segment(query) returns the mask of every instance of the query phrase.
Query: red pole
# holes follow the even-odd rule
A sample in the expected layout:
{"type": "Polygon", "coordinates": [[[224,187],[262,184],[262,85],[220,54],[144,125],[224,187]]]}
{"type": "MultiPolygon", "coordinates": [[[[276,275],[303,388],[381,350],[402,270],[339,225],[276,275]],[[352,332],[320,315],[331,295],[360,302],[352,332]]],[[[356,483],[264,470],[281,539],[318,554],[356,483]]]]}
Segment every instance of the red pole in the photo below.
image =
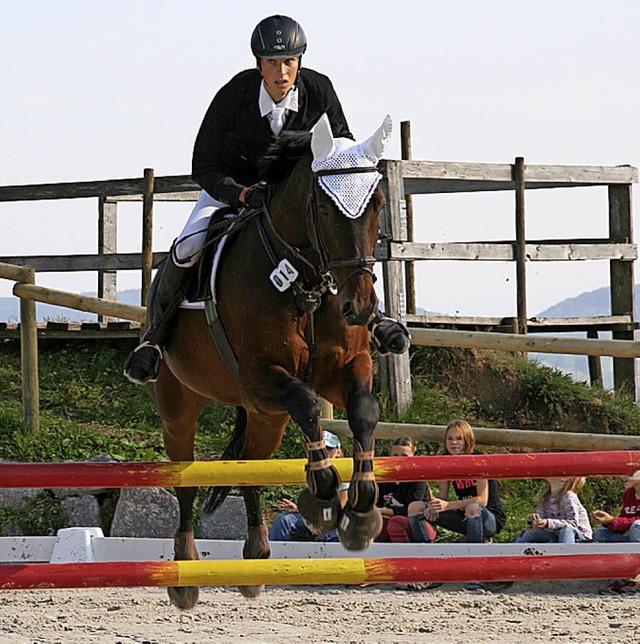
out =
{"type": "MultiPolygon", "coordinates": [[[[234,486],[280,484],[278,468],[288,461],[268,461],[217,462],[127,463],[0,463],[0,488],[139,487],[172,487],[222,484],[216,478],[225,475],[224,484],[228,484],[228,476],[235,471],[234,486]]],[[[478,455],[458,456],[432,456],[374,459],[374,471],[378,481],[402,481],[474,479],[509,479],[542,478],[557,476],[613,476],[628,475],[640,469],[640,451],[607,451],[603,452],[582,452],[478,455]]],[[[351,477],[351,460],[337,458],[336,464],[345,478],[351,477]]],[[[287,484],[304,483],[304,461],[299,459],[299,478],[296,470],[293,478],[285,480],[287,484]]]]}
{"type": "Polygon", "coordinates": [[[473,557],[430,557],[375,559],[277,560],[245,560],[189,562],[182,561],[43,564],[0,565],[0,590],[67,588],[206,585],[211,586],[250,583],[252,575],[258,575],[261,583],[273,585],[304,585],[336,582],[331,574],[319,575],[319,568],[326,571],[345,569],[340,575],[341,583],[376,582],[380,583],[425,581],[442,582],[491,581],[633,578],[640,574],[640,554],[568,555],[529,555],[473,557]]]}

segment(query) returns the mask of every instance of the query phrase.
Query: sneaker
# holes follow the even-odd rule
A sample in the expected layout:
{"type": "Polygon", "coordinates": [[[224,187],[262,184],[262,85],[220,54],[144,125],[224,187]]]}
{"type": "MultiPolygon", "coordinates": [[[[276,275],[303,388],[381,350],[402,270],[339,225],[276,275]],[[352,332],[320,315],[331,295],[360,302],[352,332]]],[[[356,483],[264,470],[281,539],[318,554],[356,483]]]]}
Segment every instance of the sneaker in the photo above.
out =
{"type": "Polygon", "coordinates": [[[602,595],[619,594],[630,584],[635,583],[628,580],[622,579],[617,579],[602,587],[597,592],[602,595]]]}
{"type": "Polygon", "coordinates": [[[640,583],[633,581],[628,581],[627,584],[622,587],[619,592],[622,594],[631,594],[640,593],[640,583]]]}
{"type": "Polygon", "coordinates": [[[162,357],[162,352],[159,346],[144,342],[135,349],[128,357],[124,367],[124,374],[132,383],[140,385],[157,381],[162,357]]]}
{"type": "Polygon", "coordinates": [[[493,592],[498,592],[512,587],[514,583],[513,581],[497,581],[495,582],[486,582],[482,585],[484,589],[493,592]]]}
{"type": "Polygon", "coordinates": [[[438,588],[442,586],[444,582],[411,582],[407,583],[397,583],[394,590],[416,591],[416,592],[438,588]]]}
{"type": "Polygon", "coordinates": [[[464,586],[464,590],[471,591],[471,592],[483,590],[485,589],[483,584],[479,582],[473,582],[469,583],[464,586]]]}

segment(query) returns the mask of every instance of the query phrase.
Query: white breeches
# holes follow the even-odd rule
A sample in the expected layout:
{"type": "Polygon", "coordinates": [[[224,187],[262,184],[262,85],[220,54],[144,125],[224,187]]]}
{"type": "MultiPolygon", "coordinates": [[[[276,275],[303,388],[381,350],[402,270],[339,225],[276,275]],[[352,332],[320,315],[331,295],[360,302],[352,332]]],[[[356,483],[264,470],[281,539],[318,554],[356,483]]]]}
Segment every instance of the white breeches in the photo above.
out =
{"type": "Polygon", "coordinates": [[[200,252],[205,242],[206,236],[206,231],[210,218],[214,211],[226,205],[210,196],[206,191],[202,190],[197,202],[190,215],[182,231],[178,236],[175,243],[175,255],[174,260],[177,260],[180,266],[186,267],[191,266],[198,262],[200,256],[200,252]]]}

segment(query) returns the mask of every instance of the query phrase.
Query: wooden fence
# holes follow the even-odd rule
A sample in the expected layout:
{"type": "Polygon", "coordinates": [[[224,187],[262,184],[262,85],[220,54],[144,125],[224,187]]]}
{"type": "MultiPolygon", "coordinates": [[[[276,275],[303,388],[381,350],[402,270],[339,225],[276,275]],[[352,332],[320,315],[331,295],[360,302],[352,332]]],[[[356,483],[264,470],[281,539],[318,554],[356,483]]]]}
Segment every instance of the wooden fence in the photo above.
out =
{"type": "MultiPolygon", "coordinates": [[[[638,170],[630,166],[576,166],[526,165],[521,157],[512,164],[487,164],[417,161],[406,159],[381,161],[387,203],[382,222],[383,235],[375,256],[382,262],[385,306],[388,314],[405,318],[417,338],[422,327],[520,333],[580,331],[597,340],[599,331],[611,331],[614,339],[632,341],[635,328],[634,265],[638,250],[633,240],[631,200],[632,184],[638,181],[638,170]],[[412,262],[438,260],[480,261],[515,261],[517,270],[517,316],[490,317],[416,315],[412,262]],[[515,239],[495,242],[413,242],[411,195],[422,194],[506,191],[515,192],[515,239]],[[605,316],[553,319],[530,319],[527,314],[526,267],[528,261],[571,261],[608,259],[610,266],[611,314],[605,316]],[[526,189],[599,186],[607,188],[609,234],[606,239],[544,240],[524,240],[526,189]],[[409,304],[405,316],[404,301],[409,304]]],[[[98,274],[98,297],[109,300],[117,298],[117,270],[141,269],[143,298],[148,288],[152,269],[167,253],[152,253],[153,201],[195,201],[199,187],[186,176],[155,177],[152,170],[146,169],[143,178],[87,182],[14,186],[0,186],[0,202],[8,202],[95,197],[98,201],[98,254],[0,257],[0,261],[23,266],[32,265],[37,272],[95,270],[98,274]],[[117,229],[118,203],[137,200],[143,203],[143,248],[141,253],[117,253],[117,229]]],[[[381,359],[381,382],[392,400],[403,410],[412,402],[409,361],[406,355],[381,359]]],[[[614,360],[614,387],[636,395],[635,359],[617,356],[614,360]]],[[[601,372],[597,358],[590,359],[591,379],[597,381],[601,372]]],[[[411,156],[407,128],[403,127],[403,157],[411,156]]],[[[103,321],[110,317],[101,312],[103,321]]]]}
{"type": "MultiPolygon", "coordinates": [[[[22,346],[23,405],[25,426],[36,432],[39,427],[39,404],[37,340],[34,302],[39,301],[108,316],[114,316],[145,323],[147,310],[143,307],[85,296],[33,285],[34,268],[0,263],[0,277],[17,281],[12,292],[21,299],[22,318],[20,326],[22,346]]],[[[555,337],[534,337],[530,335],[498,334],[432,329],[418,329],[413,343],[434,346],[480,347],[506,351],[530,351],[619,356],[629,358],[640,357],[640,341],[602,340],[555,337]]],[[[605,436],[593,434],[558,432],[543,432],[496,428],[476,428],[478,443],[570,450],[617,450],[640,444],[640,436],[605,436]]],[[[445,430],[443,426],[380,423],[377,432],[378,438],[392,438],[400,434],[413,436],[417,440],[441,443],[445,430]]],[[[323,426],[343,436],[350,435],[346,421],[333,420],[332,407],[322,400],[323,426]]]]}

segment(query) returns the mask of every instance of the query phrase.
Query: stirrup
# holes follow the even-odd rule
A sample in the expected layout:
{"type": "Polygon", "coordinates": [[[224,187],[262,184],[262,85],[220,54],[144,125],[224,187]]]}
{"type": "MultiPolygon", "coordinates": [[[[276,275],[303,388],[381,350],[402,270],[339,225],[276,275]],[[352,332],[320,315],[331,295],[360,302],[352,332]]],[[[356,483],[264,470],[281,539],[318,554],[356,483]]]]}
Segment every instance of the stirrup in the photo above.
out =
{"type": "Polygon", "coordinates": [[[162,350],[159,345],[144,341],[131,352],[125,364],[123,372],[126,378],[133,383],[140,385],[156,382],[158,380],[160,365],[163,357],[162,350]],[[147,348],[153,349],[156,353],[153,358],[137,353],[141,350],[147,348]],[[136,358],[138,362],[136,365],[136,358]]]}

